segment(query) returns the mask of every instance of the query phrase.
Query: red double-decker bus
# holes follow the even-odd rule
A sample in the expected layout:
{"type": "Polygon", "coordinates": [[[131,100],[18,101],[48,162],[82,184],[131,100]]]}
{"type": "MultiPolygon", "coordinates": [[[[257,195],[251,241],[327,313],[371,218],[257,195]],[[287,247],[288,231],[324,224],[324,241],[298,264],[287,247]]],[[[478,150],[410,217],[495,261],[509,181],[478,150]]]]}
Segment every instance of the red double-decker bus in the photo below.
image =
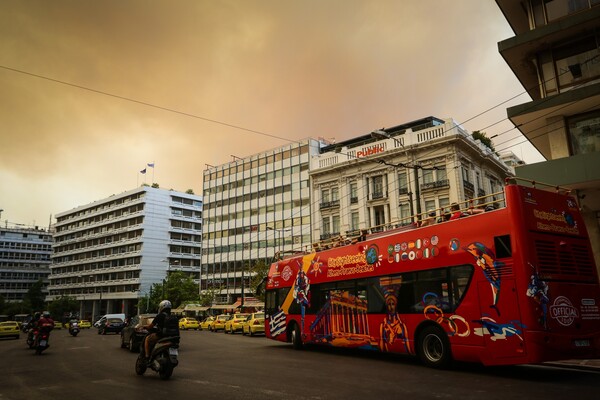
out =
{"type": "Polygon", "coordinates": [[[415,355],[430,367],[447,367],[452,360],[498,365],[533,363],[565,359],[600,357],[600,290],[597,272],[587,232],[575,199],[561,190],[550,191],[508,182],[504,189],[503,207],[419,228],[402,227],[365,235],[348,242],[330,243],[330,248],[277,261],[271,265],[266,284],[266,337],[290,343],[299,350],[305,344],[318,344],[415,355]]]}

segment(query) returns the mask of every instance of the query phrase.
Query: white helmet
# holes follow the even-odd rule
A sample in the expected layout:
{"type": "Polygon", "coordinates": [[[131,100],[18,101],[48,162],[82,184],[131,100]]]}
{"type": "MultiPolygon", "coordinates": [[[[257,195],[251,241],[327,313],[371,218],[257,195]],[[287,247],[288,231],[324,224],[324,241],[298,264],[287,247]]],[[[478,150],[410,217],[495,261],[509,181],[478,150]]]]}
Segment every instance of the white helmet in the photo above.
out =
{"type": "Polygon", "coordinates": [[[164,300],[159,303],[158,313],[160,313],[168,309],[169,311],[172,307],[172,305],[170,301],[168,300],[164,300]]]}

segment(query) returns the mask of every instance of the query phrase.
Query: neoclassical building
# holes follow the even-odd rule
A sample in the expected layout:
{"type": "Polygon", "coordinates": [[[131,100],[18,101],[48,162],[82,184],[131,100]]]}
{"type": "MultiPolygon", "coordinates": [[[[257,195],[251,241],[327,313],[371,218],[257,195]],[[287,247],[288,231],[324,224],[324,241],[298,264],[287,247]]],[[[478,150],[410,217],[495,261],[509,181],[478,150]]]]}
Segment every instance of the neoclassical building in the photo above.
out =
{"type": "Polygon", "coordinates": [[[439,217],[441,209],[448,208],[451,203],[458,203],[489,195],[488,201],[494,201],[493,194],[502,190],[503,180],[512,174],[510,168],[492,151],[451,119],[444,120],[433,117],[429,117],[390,128],[377,130],[358,137],[323,148],[320,154],[312,157],[310,166],[312,209],[312,232],[317,241],[340,236],[354,236],[364,229],[383,227],[390,224],[397,225],[409,224],[429,211],[435,210],[439,217]]]}

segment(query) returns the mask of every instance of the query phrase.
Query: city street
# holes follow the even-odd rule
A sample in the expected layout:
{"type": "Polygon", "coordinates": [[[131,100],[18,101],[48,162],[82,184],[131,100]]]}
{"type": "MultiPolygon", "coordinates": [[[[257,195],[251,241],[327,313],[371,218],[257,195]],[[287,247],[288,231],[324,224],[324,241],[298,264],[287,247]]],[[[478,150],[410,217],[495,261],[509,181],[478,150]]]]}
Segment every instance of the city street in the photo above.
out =
{"type": "Polygon", "coordinates": [[[120,335],[98,335],[94,329],[84,330],[78,337],[71,337],[65,329],[52,332],[50,348],[40,357],[26,347],[24,334],[19,340],[1,339],[0,400],[75,399],[140,399],[144,398],[189,399],[414,399],[448,398],[453,399],[557,399],[574,398],[578,400],[597,399],[600,391],[600,371],[586,371],[545,366],[528,366],[484,368],[479,365],[459,365],[448,371],[433,370],[420,366],[416,359],[353,351],[317,348],[297,352],[289,345],[257,337],[198,331],[181,332],[180,363],[169,381],[161,381],[156,373],[148,370],[144,376],[137,376],[133,370],[137,355],[120,348],[120,335]]]}

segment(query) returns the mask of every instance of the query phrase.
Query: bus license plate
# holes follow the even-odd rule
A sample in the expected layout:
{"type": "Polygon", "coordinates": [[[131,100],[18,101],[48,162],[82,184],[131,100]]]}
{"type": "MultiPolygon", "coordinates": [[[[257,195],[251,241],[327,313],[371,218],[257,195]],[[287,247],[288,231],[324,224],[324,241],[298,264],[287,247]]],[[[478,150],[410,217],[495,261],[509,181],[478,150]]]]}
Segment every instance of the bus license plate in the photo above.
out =
{"type": "Polygon", "coordinates": [[[574,340],[574,343],[575,347],[589,347],[590,345],[590,344],[589,340],[585,339],[583,340],[574,340]]]}
{"type": "Polygon", "coordinates": [[[172,356],[177,356],[178,354],[178,349],[174,348],[169,348],[169,355],[172,356]]]}

